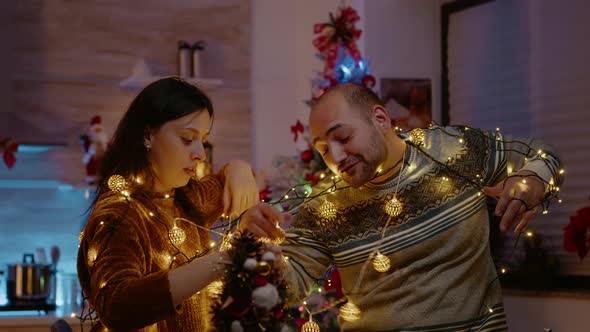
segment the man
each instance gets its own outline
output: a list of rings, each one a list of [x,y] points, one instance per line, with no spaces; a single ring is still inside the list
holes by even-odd
[[[317,186],[313,193],[330,192],[303,205],[292,223],[282,246],[283,254],[289,258],[285,273],[294,301],[300,301],[308,294],[312,286],[332,264],[339,268],[344,292],[350,304],[339,322],[343,330],[414,331],[454,331],[458,330],[501,331],[507,329],[500,288],[488,243],[489,224],[484,193],[500,197],[496,210],[496,215],[502,215],[501,230],[505,231],[516,225],[515,232],[521,232],[533,217],[539,204],[552,187],[545,183],[559,183],[559,161],[544,150],[526,159],[524,154],[531,151],[527,145],[505,139],[501,135],[463,127],[435,127],[414,132],[409,136],[399,136],[392,127],[388,112],[375,94],[364,86],[345,84],[329,89],[312,108],[309,122],[313,144],[336,177]],[[517,176],[506,179],[508,166],[518,170]]]

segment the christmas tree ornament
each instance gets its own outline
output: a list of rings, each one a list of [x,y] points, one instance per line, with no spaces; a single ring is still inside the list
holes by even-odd
[[[271,265],[266,261],[259,261],[261,262],[257,262],[257,264],[254,270],[257,274],[263,276],[267,276],[271,271]]]
[[[312,149],[307,149],[309,150],[302,151],[300,155],[301,160],[305,163],[308,163],[312,161],[314,157],[314,154]]]
[[[319,325],[312,320],[311,316],[310,315],[310,319],[308,322],[304,323],[302,327],[301,328],[301,332],[320,332],[320,328]]]

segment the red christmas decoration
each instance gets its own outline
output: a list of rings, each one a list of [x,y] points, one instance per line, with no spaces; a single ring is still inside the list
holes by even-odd
[[[309,150],[302,151],[300,155],[301,160],[306,164],[310,162],[314,159],[314,153],[312,149],[307,149]]]
[[[108,138],[103,126],[102,125],[100,116],[94,116],[91,120],[89,129],[85,134],[80,136],[80,139],[84,156],[82,160],[86,171],[86,182],[92,184],[96,182],[103,154],[107,147]]]
[[[263,202],[267,203],[271,201],[272,200],[271,193],[272,195],[272,191],[268,188],[270,187],[266,187],[266,188],[259,192],[259,199]]]
[[[12,169],[16,161],[15,153],[18,151],[19,144],[13,140],[9,138],[5,138],[0,140],[0,152],[2,152],[4,162],[8,169]]]
[[[261,287],[267,285],[268,283],[268,279],[262,276],[258,275],[256,276],[255,277],[255,284],[257,287]]]
[[[329,279],[324,280],[324,289],[327,291],[334,289],[338,298],[342,298],[344,295],[342,288],[342,285],[339,271],[336,267],[331,273]]]
[[[369,88],[373,88],[375,86],[376,82],[375,78],[371,75],[367,75],[362,79],[362,83]]]
[[[362,58],[355,41],[360,37],[362,30],[356,29],[354,25],[360,18],[355,10],[351,7],[346,7],[340,9],[336,17],[330,12],[330,22],[326,23],[319,23],[314,25],[314,34],[320,34],[313,41],[313,45],[317,48],[320,53],[325,56],[324,77],[333,77],[335,64],[338,56],[339,45],[342,45],[351,56],[357,62]]]
[[[291,131],[294,136],[294,140],[295,142],[299,139],[298,138],[299,133],[304,133],[304,129],[305,131],[303,124],[298,120],[296,124],[290,127],[291,129]]]
[[[564,237],[563,246],[566,251],[577,254],[581,261],[586,257],[590,249],[590,205],[589,207],[585,207],[577,211],[576,214],[570,217],[570,223],[564,227]]]
[[[307,319],[301,318],[302,317],[295,319],[295,326],[298,331],[300,331],[305,323],[307,322]]]
[[[230,316],[238,318],[243,316],[253,305],[251,297],[239,295],[235,295],[226,302],[222,308],[227,308],[227,312],[228,312]]]
[[[312,187],[316,185],[319,180],[317,176],[316,176],[312,173],[306,173],[304,178],[306,182],[310,183],[310,184]]]

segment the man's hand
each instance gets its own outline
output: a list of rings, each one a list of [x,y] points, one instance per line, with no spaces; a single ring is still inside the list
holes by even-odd
[[[255,205],[259,202],[259,191],[251,168],[249,164],[243,161],[237,160],[229,162],[224,168],[225,182],[223,197],[224,209],[224,213],[230,216],[237,216],[247,209]]]
[[[273,265],[275,270],[276,269],[282,275],[283,275],[286,268],[286,264],[285,257],[283,256],[281,247],[277,245],[270,244],[266,243],[265,246],[266,251],[270,251],[271,252],[275,255],[275,259]]]
[[[516,233],[522,232],[527,226],[534,216],[544,196],[545,186],[543,182],[533,172],[527,171],[519,171],[517,175],[509,178],[492,187],[486,187],[482,189],[487,196],[500,197],[496,207],[495,214],[502,217],[500,225],[500,230],[504,232],[511,228],[517,222],[519,222],[514,231]]]
[[[283,230],[280,226],[280,224],[287,222],[291,219],[291,215],[282,213],[277,209],[265,203],[259,203],[259,204],[247,210],[240,219],[238,231],[242,231],[246,230],[261,238],[266,238],[272,240],[283,239],[285,238],[285,234]]]

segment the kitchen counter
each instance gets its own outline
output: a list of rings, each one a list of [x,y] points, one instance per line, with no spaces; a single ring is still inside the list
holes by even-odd
[[[51,325],[56,321],[63,317],[58,317],[51,315],[34,316],[30,315],[24,316],[6,316],[4,317],[0,316],[0,332],[48,332]],[[74,332],[82,331],[79,318],[64,317],[62,318],[69,323]],[[84,323],[84,331],[90,331],[90,322]]]

